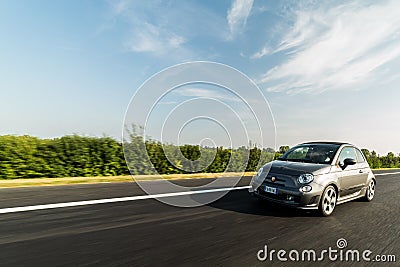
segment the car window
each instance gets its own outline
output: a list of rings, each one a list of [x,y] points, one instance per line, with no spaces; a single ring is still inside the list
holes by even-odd
[[[365,162],[365,159],[362,153],[359,149],[356,149],[357,156],[358,158],[358,162],[363,163],[361,162]]]
[[[334,157],[340,145],[334,144],[303,144],[292,148],[279,158],[279,160],[285,160],[289,161],[309,163],[324,164],[331,164]]]
[[[346,147],[344,148],[343,148],[340,154],[339,159],[339,164],[342,165],[344,164],[344,160],[348,158],[349,158],[353,159],[357,161],[357,158],[355,150],[353,147]]]
[[[293,151],[287,155],[286,159],[302,159],[306,158],[307,153],[309,149],[309,147],[305,146],[301,147],[300,147],[293,149]]]

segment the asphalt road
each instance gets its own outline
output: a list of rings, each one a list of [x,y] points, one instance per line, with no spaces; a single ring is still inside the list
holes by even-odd
[[[370,203],[354,201],[338,206],[332,216],[325,218],[319,217],[312,213],[283,208],[259,202],[249,197],[247,190],[237,190],[229,193],[221,199],[209,205],[195,208],[180,208],[167,205],[152,199],[83,206],[0,214],[0,265],[5,266],[104,266],[180,265],[191,266],[205,265],[250,266],[258,265],[295,266],[309,266],[311,262],[281,262],[275,257],[273,261],[259,261],[256,253],[268,244],[268,249],[303,250],[312,249],[319,252],[330,247],[337,249],[336,243],[339,238],[345,238],[348,245],[346,249],[372,250],[371,258],[378,254],[396,255],[397,263],[334,262],[325,257],[324,265],[343,266],[399,266],[400,258],[400,173],[378,176],[377,192],[374,200]],[[0,189],[0,208],[139,195],[144,193],[133,183],[121,183],[117,184],[106,184],[8,189]],[[178,182],[187,185],[194,185],[207,182],[207,180],[186,180]],[[244,178],[240,185],[248,184],[249,178]]]

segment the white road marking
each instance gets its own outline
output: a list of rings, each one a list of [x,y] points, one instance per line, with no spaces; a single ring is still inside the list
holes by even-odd
[[[394,172],[390,173],[386,173],[375,174],[373,175],[377,176],[392,175],[393,174],[400,174],[400,172]]]
[[[226,188],[208,189],[206,190],[188,191],[183,192],[167,193],[151,195],[142,195],[138,196],[124,197],[104,199],[91,200],[70,202],[49,204],[38,205],[17,207],[5,208],[0,208],[0,214],[12,213],[19,212],[39,210],[60,208],[67,207],[72,207],[89,205],[109,203],[122,202],[139,200],[150,199],[188,195],[208,193],[238,190],[247,189],[251,186],[241,186],[243,187]]]
[[[0,208],[0,214],[3,214],[19,212],[39,210],[51,209],[67,207],[71,207],[91,205],[100,204],[131,201],[140,200],[179,196],[188,195],[217,192],[226,191],[241,190],[250,188],[250,186],[241,186],[243,187],[225,188],[221,188],[204,190],[190,191],[170,193],[157,194],[153,195],[144,195],[138,196],[124,197],[92,200],[69,202],[38,205],[27,206],[6,208]],[[375,174],[375,176],[382,176],[387,175],[400,174],[400,172],[394,172],[390,173],[385,173]]]

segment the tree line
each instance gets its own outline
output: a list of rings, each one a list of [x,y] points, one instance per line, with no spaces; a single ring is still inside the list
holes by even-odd
[[[78,177],[128,175],[130,173],[135,175],[148,174],[170,174],[203,172],[210,173],[217,173],[227,171],[237,172],[246,171],[254,171],[264,164],[278,158],[290,148],[283,145],[277,152],[270,148],[264,149],[253,147],[226,148],[222,147],[202,147],[194,145],[177,146],[172,144],[164,144],[146,137],[145,141],[138,130],[134,130],[129,136],[127,141],[123,144],[110,137],[92,137],[73,135],[50,139],[41,139],[27,135],[21,136],[5,135],[0,137],[0,179],[32,178],[49,177]],[[400,156],[389,153],[385,156],[380,156],[374,151],[362,150],[372,168],[400,168]]]
[[[30,136],[15,136],[8,135],[4,136],[0,136],[0,178],[4,179],[25,178],[52,177],[106,176],[118,175],[127,173],[126,165],[123,156],[121,145],[113,139],[109,137],[87,137],[75,135],[52,139],[41,139]]]

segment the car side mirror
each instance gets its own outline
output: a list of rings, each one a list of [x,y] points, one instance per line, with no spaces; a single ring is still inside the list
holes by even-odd
[[[344,161],[342,166],[341,166],[343,170],[348,166],[353,165],[355,165],[357,163],[355,159],[350,158],[346,158]]]

